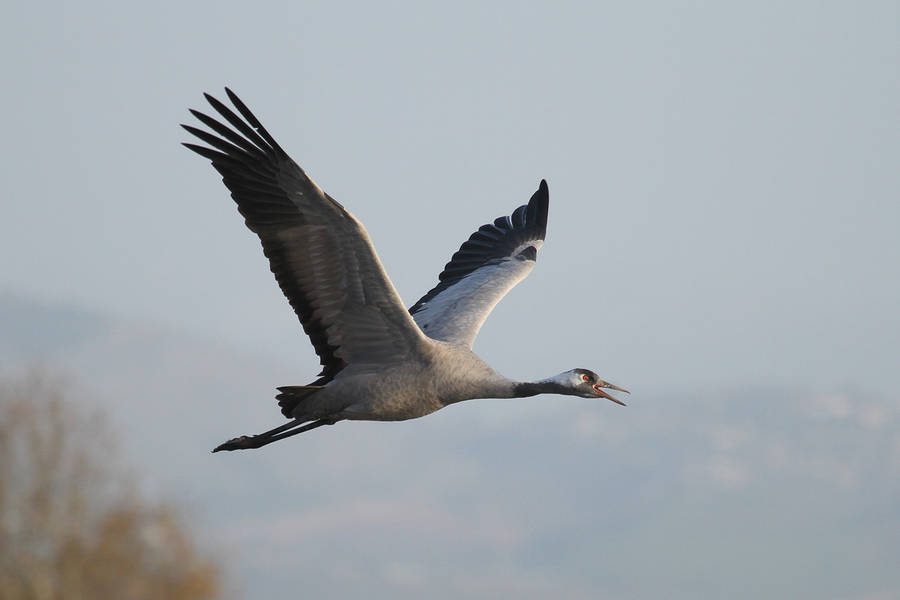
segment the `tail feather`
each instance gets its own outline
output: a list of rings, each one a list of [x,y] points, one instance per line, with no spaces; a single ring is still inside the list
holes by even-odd
[[[310,395],[324,388],[323,385],[314,385],[296,386],[286,386],[278,387],[279,392],[276,397],[282,413],[285,417],[292,418],[294,417],[293,413],[299,404]]]

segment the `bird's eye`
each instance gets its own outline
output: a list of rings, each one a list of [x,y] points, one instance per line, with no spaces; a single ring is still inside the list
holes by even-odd
[[[584,374],[582,376],[582,380],[586,382],[590,381],[590,377],[588,375]]]

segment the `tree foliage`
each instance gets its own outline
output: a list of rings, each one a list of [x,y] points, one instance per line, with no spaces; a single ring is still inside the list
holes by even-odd
[[[217,560],[200,550],[174,507],[163,502],[153,502],[141,497],[132,479],[118,463],[105,420],[66,401],[63,384],[35,374],[0,381],[0,600],[85,599],[107,598],[128,599],[207,599],[221,596],[221,569]]]

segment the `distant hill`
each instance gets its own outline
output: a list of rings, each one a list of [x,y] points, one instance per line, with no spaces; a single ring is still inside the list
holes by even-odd
[[[108,409],[125,451],[147,471],[146,484],[189,501],[234,559],[249,598],[281,596],[301,582],[308,597],[437,598],[547,597],[588,598],[900,598],[900,575],[893,564],[900,553],[900,416],[896,399],[867,398],[849,390],[772,389],[675,390],[663,397],[633,396],[629,406],[565,397],[475,401],[454,406],[421,420],[403,423],[341,423],[252,452],[210,455],[209,449],[230,436],[261,431],[282,422],[273,398],[275,385],[303,383],[316,372],[316,364],[292,365],[153,324],[129,322],[84,310],[0,294],[0,353],[6,366],[38,361],[66,374],[73,395]]]

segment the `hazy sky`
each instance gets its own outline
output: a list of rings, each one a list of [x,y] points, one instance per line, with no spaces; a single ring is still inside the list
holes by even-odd
[[[245,228],[216,172],[177,144],[188,137],[176,125],[191,120],[187,107],[205,108],[201,92],[235,89],[302,166],[367,225],[391,277],[408,304],[429,288],[453,250],[478,226],[526,201],[542,177],[551,185],[551,216],[547,243],[532,277],[505,300],[484,329],[476,348],[511,376],[544,375],[580,364],[644,390],[755,381],[816,382],[824,388],[851,386],[893,395],[892,371],[900,345],[900,235],[900,47],[897,2],[685,3],[387,3],[192,3],[63,3],[16,5],[4,28],[6,142],[3,146],[4,217],[0,223],[0,286],[208,333],[284,356],[299,355],[298,365],[315,362],[267,268],[256,240]]]
[[[480,597],[493,597],[491,582],[522,583],[539,598],[566,581],[586,599],[602,588],[624,597],[655,597],[673,580],[685,597],[725,597],[735,582],[747,597],[758,597],[745,557],[762,557],[769,584],[796,582],[796,572],[816,574],[812,597],[853,597],[833,582],[876,581],[900,537],[877,523],[896,522],[897,412],[896,369],[900,343],[900,3],[849,2],[254,3],[219,1],[189,3],[18,2],[6,9],[0,32],[4,79],[0,291],[87,308],[138,322],[143,333],[99,342],[71,362],[87,381],[109,391],[135,453],[179,480],[245,552],[244,579],[278,588],[292,573],[253,549],[329,566],[317,548],[351,549],[358,566],[379,558],[383,576],[415,596],[447,578],[446,597],[458,597],[472,570],[486,573]],[[454,250],[477,227],[527,201],[542,177],[550,183],[549,235],[533,274],[501,303],[484,327],[474,348],[506,375],[526,379],[584,366],[634,391],[628,410],[552,399],[455,407],[412,426],[350,424],[272,451],[223,461],[206,454],[208,445],[279,422],[270,395],[275,385],[306,383],[318,364],[224,186],[208,163],[179,146],[190,107],[206,110],[202,91],[221,95],[224,84],[234,89],[310,176],[365,223],[388,271],[408,305],[429,289]],[[217,339],[241,357],[154,342],[155,326],[191,339]],[[644,545],[659,545],[660,581],[645,584]],[[733,496],[706,516],[707,486],[722,483]],[[334,571],[318,585],[368,586],[365,576]],[[382,520],[403,512],[397,544],[376,557],[391,530]],[[699,574],[714,574],[723,587],[704,588]],[[815,549],[808,571],[781,558],[806,558]],[[118,397],[134,381],[146,382],[134,397]],[[846,547],[856,579],[842,577]],[[596,581],[577,578],[602,562]],[[153,447],[171,427],[175,443]],[[819,498],[846,509],[815,510]],[[697,554],[679,556],[686,535]],[[740,389],[727,406],[715,394]],[[295,453],[308,458],[299,481]],[[748,541],[734,556],[727,540]],[[616,503],[626,488],[634,505]]]

